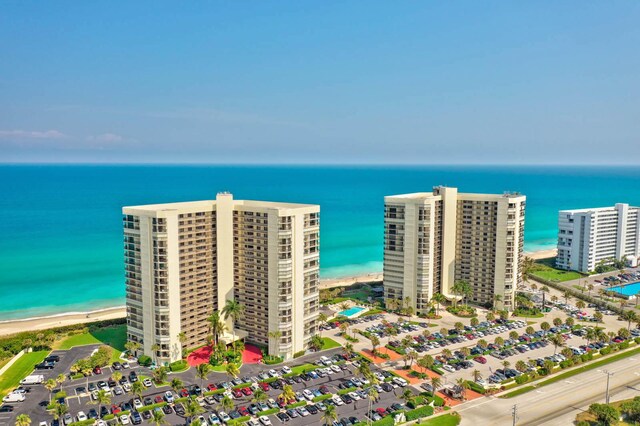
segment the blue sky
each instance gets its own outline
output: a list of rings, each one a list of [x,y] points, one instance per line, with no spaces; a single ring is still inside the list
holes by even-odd
[[[396,163],[502,163],[639,164],[640,148],[640,1],[425,2],[328,1],[314,2],[160,2],[156,1],[114,2],[35,2],[3,1],[0,16],[0,156],[2,162]]]

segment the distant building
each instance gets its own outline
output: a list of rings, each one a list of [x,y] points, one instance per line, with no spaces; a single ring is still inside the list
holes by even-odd
[[[231,194],[221,193],[213,200],[125,207],[123,213],[128,339],[142,343],[142,352],[151,356],[153,351],[160,362],[180,360],[183,345],[178,335],[183,334],[185,348],[192,348],[204,345],[210,332],[207,317],[215,310],[222,310],[228,300],[234,299],[244,305],[246,314],[235,323],[236,337],[267,346],[270,354],[290,357],[305,347],[318,328],[317,319],[319,312],[319,206],[298,204],[235,200]],[[232,341],[230,319],[222,341]],[[268,333],[278,330],[282,333],[279,339],[271,338]]]
[[[520,269],[523,256],[524,219],[526,196],[508,193],[503,195],[458,193],[457,188],[435,187],[432,193],[419,193],[385,196],[384,273],[385,298],[404,299],[408,297],[413,308],[418,312],[425,312],[433,295],[438,292],[450,298],[456,297],[451,290],[456,281],[467,280],[474,291],[468,301],[477,304],[492,304],[497,293],[503,299],[496,305],[509,309],[513,309],[515,290],[521,279]]]
[[[593,271],[600,262],[611,259],[622,260],[625,256],[634,263],[640,254],[640,233],[639,208],[620,203],[612,207],[586,209],[566,210],[559,212],[558,228],[558,252],[556,263],[558,268],[583,272]]]

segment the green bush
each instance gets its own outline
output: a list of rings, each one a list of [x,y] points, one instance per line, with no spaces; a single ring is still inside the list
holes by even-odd
[[[283,362],[283,358],[282,357],[270,356],[265,356],[267,357],[263,357],[263,360],[264,364],[268,365],[272,365],[281,363]]]
[[[484,387],[477,383],[472,381],[467,381],[469,388],[470,389],[475,392],[482,394],[484,394],[486,391]],[[519,376],[522,377],[527,375],[522,375],[524,376]]]
[[[179,360],[170,364],[169,367],[172,372],[177,372],[186,370],[188,367],[187,361],[185,360]]]
[[[302,356],[305,355],[306,351],[307,350],[304,350],[294,353],[293,358],[297,358]]]
[[[407,404],[408,408],[414,409],[420,406],[425,404],[425,397],[420,395],[419,395],[410,400]]]
[[[326,395],[321,395],[313,398],[312,401],[314,402],[318,402],[323,401],[332,397],[332,394],[324,394]]]
[[[433,414],[433,407],[429,406],[425,406],[406,412],[406,421],[410,421],[430,416]]]
[[[622,341],[618,346],[620,350],[629,348],[629,341]]]
[[[640,337],[636,337],[634,340],[636,344],[640,344]]]
[[[226,424],[229,426],[238,426],[242,425],[252,417],[249,416],[243,416],[245,417],[241,417],[234,419],[229,420]]]
[[[294,403],[290,404],[285,407],[287,409],[291,409],[299,407],[304,406],[306,405],[306,401],[301,401]]]
[[[611,347],[606,347],[599,350],[600,354],[604,356],[610,354],[612,351]]]
[[[152,359],[150,356],[144,355],[142,355],[138,357],[138,363],[139,365],[147,367],[151,365],[152,363]]]

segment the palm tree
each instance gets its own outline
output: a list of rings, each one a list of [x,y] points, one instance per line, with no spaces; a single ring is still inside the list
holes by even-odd
[[[474,382],[478,382],[478,380],[482,378],[481,374],[479,370],[475,369],[472,373],[472,377]]]
[[[111,404],[111,394],[108,392],[102,389],[101,389],[96,392],[96,399],[91,403],[98,405],[98,414],[101,410],[102,406],[107,406]]]
[[[542,322],[540,325],[541,330],[545,331],[544,332],[544,335],[546,335],[550,328],[551,328],[549,323],[547,322]]]
[[[145,388],[141,381],[136,381],[131,384],[131,390],[132,394],[138,398],[142,398],[142,395],[145,389]]]
[[[235,352],[235,324],[239,318],[244,315],[245,307],[240,303],[234,300],[227,300],[226,304],[222,311],[224,318],[228,320],[229,318],[233,319],[232,329],[234,350]]]
[[[510,363],[508,360],[504,360],[502,363],[502,365],[505,369],[509,368],[511,364]]]
[[[228,412],[232,410],[234,407],[234,403],[232,399],[227,395],[225,395],[222,400],[221,399],[220,405],[224,411]]]
[[[291,385],[284,385],[281,393],[278,398],[287,403],[290,401],[295,400],[295,393]]]
[[[371,343],[372,347],[372,352],[374,353],[376,352],[376,348],[380,345],[380,341],[378,337],[374,335],[373,334],[370,338]]]
[[[66,380],[66,376],[63,374],[59,374],[55,379],[58,384],[59,385],[63,384]]]
[[[15,426],[29,426],[31,423],[31,418],[26,414],[21,414],[16,417]]]
[[[632,322],[636,321],[636,314],[632,311],[628,310],[624,310],[621,316],[623,318],[622,319],[628,322],[627,330],[630,331],[630,326]]]
[[[188,424],[193,423],[191,422],[192,418],[204,412],[204,409],[199,405],[197,401],[193,400],[190,400],[186,403],[185,408],[185,416],[190,420],[186,423]]]
[[[327,405],[326,409],[323,413],[321,419],[324,423],[325,426],[329,426],[333,424],[333,422],[337,420],[338,419],[338,415],[336,411],[336,409],[334,405]]]
[[[161,346],[157,343],[154,343],[151,347],[152,352],[153,356],[153,361],[157,366],[157,351],[159,351],[160,347]]]
[[[152,425],[159,426],[167,424],[169,424],[165,419],[165,415],[162,410],[152,410],[152,418],[149,420]]]
[[[165,382],[167,378],[168,374],[168,373],[165,367],[158,367],[153,373],[153,379],[157,385]]]
[[[118,371],[114,371],[112,374],[112,379],[117,382],[119,383],[119,382],[122,378],[123,377],[122,373]]]
[[[177,395],[184,386],[184,384],[182,380],[176,377],[177,378],[172,379],[170,383],[170,387],[174,390]]]
[[[196,368],[196,377],[198,377],[201,381],[201,387],[203,387],[203,383],[211,372],[211,365],[207,363],[201,363],[203,364],[199,364]],[[237,371],[237,365],[236,367],[234,363],[228,363],[225,368],[228,372],[229,365],[233,365]]]
[[[127,351],[128,351],[130,355],[132,355],[136,353],[139,348],[140,350],[141,345],[139,342],[133,341],[131,340],[126,342],[124,346]]]
[[[324,341],[322,338],[319,334],[315,334],[311,339],[309,343],[308,344],[310,349],[317,352],[321,350],[323,350],[322,349],[324,345]]]
[[[411,390],[405,388],[401,396],[401,399],[405,401],[405,404],[409,402],[414,396],[414,395],[411,391]]]
[[[234,363],[230,362],[225,365],[225,372],[233,379],[237,378],[240,372],[238,366]]]
[[[323,324],[324,324],[328,321],[328,317],[325,313],[321,312],[318,317],[318,321]]]
[[[268,398],[268,394],[264,391],[262,389],[258,388],[259,389],[256,389],[253,395],[252,401],[256,403],[265,402]]]
[[[275,355],[279,357],[279,352],[280,340],[282,336],[282,332],[279,330],[273,330],[268,333],[269,338],[271,338],[275,340],[276,346]]]
[[[432,297],[432,299],[436,304],[436,315],[438,315],[441,304],[445,303],[446,299],[446,298],[443,294],[439,293],[435,293]]]
[[[499,303],[502,301],[502,295],[498,294],[494,294],[493,303],[493,309],[495,312],[498,308]]]
[[[516,362],[515,367],[519,372],[523,372],[527,369],[527,365],[526,364],[523,360],[520,360]]]
[[[220,316],[220,311],[214,310],[211,315],[207,319],[210,324],[210,329],[213,336],[213,345],[217,345],[219,340],[220,335],[222,335],[226,329],[226,324],[222,320]]]
[[[456,380],[456,384],[462,389],[462,397],[463,401],[466,400],[466,393],[469,387],[469,385],[467,381],[463,378],[461,377]]]
[[[52,397],[52,392],[58,385],[58,384],[55,379],[49,379],[45,382],[44,386],[49,392],[49,404],[51,403]]]
[[[555,356],[558,347],[560,347],[564,346],[565,342],[563,337],[562,336],[558,334],[554,334],[549,338],[550,344],[551,342],[554,346],[554,354]]]
[[[53,406],[50,411],[54,419],[55,420],[59,420],[68,412],[68,408],[66,404],[62,404],[58,402],[56,402]]]
[[[186,350],[185,344],[187,340],[187,337],[185,332],[179,332],[177,338],[178,336],[178,340],[181,345],[181,352],[183,357],[185,356]]]
[[[346,301],[344,302],[340,302],[338,306],[341,311],[347,310],[349,309],[349,305]]]
[[[440,378],[441,377],[435,376],[431,378],[432,394],[433,396],[437,392],[438,388],[442,386],[442,382]]]
[[[348,342],[344,345],[344,351],[348,358],[351,358],[354,352],[354,348],[352,343]]]

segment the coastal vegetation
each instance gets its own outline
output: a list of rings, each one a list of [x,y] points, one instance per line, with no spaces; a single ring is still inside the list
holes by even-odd
[[[568,271],[557,269],[555,267],[555,257],[535,261],[527,271],[526,274],[531,276],[540,278],[547,281],[556,282],[561,282],[580,279],[584,276],[580,273],[575,271]]]
[[[30,352],[21,356],[0,378],[0,397],[3,397],[9,391],[17,387],[20,381],[30,373],[33,369],[34,365],[43,361],[50,351],[46,350],[41,350],[39,351]]]

